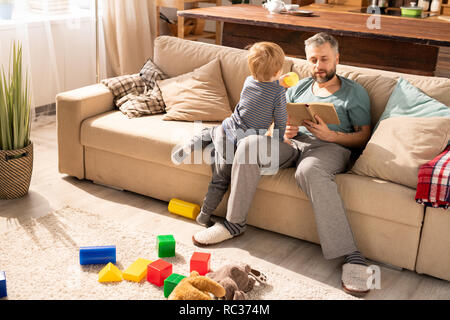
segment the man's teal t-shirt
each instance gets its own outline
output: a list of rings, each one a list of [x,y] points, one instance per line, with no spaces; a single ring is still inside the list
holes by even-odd
[[[328,125],[329,129],[346,133],[354,132],[353,126],[359,126],[370,125],[371,121],[370,114],[370,100],[366,89],[357,83],[347,78],[337,75],[341,82],[341,88],[333,94],[327,97],[321,97],[317,96],[313,93],[312,88],[315,80],[311,77],[305,78],[299,81],[297,85],[288,89],[286,93],[286,99],[288,103],[303,103],[320,102],[333,103],[340,120],[340,125]],[[306,134],[313,135],[304,126],[300,126],[299,131]]]

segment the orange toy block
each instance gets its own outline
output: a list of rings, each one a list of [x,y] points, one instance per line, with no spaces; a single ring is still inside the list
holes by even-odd
[[[119,282],[123,280],[123,276],[121,271],[113,264],[110,261],[99,273],[98,281],[101,282]]]
[[[123,278],[126,280],[135,282],[139,282],[146,277],[147,273],[147,266],[153,261],[141,258],[139,258],[123,272]]]

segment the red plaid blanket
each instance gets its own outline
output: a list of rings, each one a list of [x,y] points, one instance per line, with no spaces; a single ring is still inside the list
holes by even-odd
[[[415,198],[416,202],[423,204],[426,206],[438,207],[448,209],[450,206],[450,178],[449,180],[450,172],[450,144],[443,152],[434,159],[423,165],[419,169],[417,190]]]

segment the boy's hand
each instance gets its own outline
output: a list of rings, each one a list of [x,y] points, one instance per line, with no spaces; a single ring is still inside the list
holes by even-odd
[[[286,129],[284,137],[285,141],[287,139],[291,139],[295,137],[298,133],[298,126],[291,126],[290,123],[290,118],[288,115],[288,120],[286,125]]]
[[[280,86],[285,87],[283,88],[288,88],[290,87],[286,85],[284,81],[284,77],[285,78],[289,76],[289,73],[285,74],[281,76],[280,75],[279,82]]]
[[[271,126],[269,128],[266,133],[266,136],[270,136],[271,138],[273,136],[274,122],[272,122]]]

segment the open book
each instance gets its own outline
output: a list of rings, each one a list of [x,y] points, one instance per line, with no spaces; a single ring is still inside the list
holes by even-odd
[[[290,124],[293,126],[302,126],[304,120],[309,120],[314,123],[318,123],[313,116],[317,115],[327,124],[334,124],[339,125],[340,123],[337,113],[332,103],[287,103],[287,112],[290,118]]]

